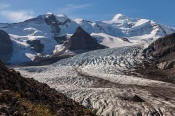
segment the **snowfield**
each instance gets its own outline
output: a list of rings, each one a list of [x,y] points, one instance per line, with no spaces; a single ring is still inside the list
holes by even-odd
[[[136,45],[136,46],[113,48],[93,51],[85,53],[69,58],[61,60],[53,64],[44,66],[19,67],[15,69],[20,71],[22,75],[27,76],[25,77],[33,78],[41,82],[46,83],[53,88],[73,99],[83,105],[89,108],[92,108],[95,113],[100,116],[139,116],[151,116],[155,115],[166,116],[171,116],[175,115],[175,98],[174,100],[175,92],[175,85],[173,84],[141,78],[131,75],[126,75],[123,71],[133,71],[135,65],[143,61],[140,53],[145,48],[141,45]]]

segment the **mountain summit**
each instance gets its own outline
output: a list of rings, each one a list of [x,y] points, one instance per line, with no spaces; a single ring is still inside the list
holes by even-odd
[[[128,17],[123,15],[124,14],[117,14],[113,17],[112,22],[117,22],[128,19]]]

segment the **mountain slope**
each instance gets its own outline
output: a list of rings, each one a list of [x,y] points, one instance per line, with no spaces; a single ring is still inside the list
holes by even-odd
[[[55,90],[50,88],[45,84],[40,83],[32,79],[25,78],[21,76],[19,72],[13,71],[15,70],[11,69],[6,68],[0,61],[0,115],[7,116],[11,115],[16,116],[45,116],[54,116],[58,115],[69,116],[83,116],[87,115],[88,116],[92,116],[93,114],[87,109],[70,99],[64,96],[63,94],[59,93]]]
[[[36,57],[53,55],[55,50],[62,49],[62,48],[57,46],[62,46],[65,40],[70,38],[71,35],[75,33],[76,29],[81,26],[83,30],[89,33],[92,37],[96,38],[98,43],[111,48],[125,46],[138,44],[149,43],[157,38],[162,37],[168,34],[175,32],[175,29],[165,26],[158,24],[153,21],[145,19],[139,19],[129,18],[120,14],[116,15],[111,21],[90,21],[79,19],[72,20],[66,16],[62,15],[56,15],[49,13],[47,14],[38,16],[38,17],[27,20],[23,22],[11,24],[1,24],[0,29],[3,30],[9,34],[13,45],[13,53],[11,58],[6,62],[13,64],[20,64],[25,62],[29,62],[33,61]]]
[[[175,33],[174,33],[167,36],[160,38],[151,44],[143,51],[144,61],[144,62],[141,67],[137,69],[137,72],[141,74],[142,75],[146,78],[150,78],[152,79],[164,81],[172,83],[175,83],[175,75],[174,77],[175,71]]]
[[[96,39],[92,37],[80,27],[78,27],[74,34],[69,38],[64,41],[63,44],[57,45],[55,47],[55,51],[54,49],[53,54],[47,56],[41,55],[43,56],[38,56],[31,62],[24,63],[24,65],[43,65],[50,64],[62,59],[71,57],[76,55],[79,54],[89,51],[99,49],[104,49],[108,47],[98,44]],[[38,47],[40,45],[37,45],[37,49]]]
[[[174,29],[169,27],[158,24],[155,22],[151,20],[145,19],[138,19],[130,18],[121,14],[118,14],[114,16],[114,18],[110,21],[101,21],[91,22],[84,20],[74,20],[79,24],[80,24],[83,29],[90,33],[104,33],[109,35],[118,37],[127,38],[132,42],[135,43],[139,43],[142,41],[150,41],[151,39],[155,39],[161,37],[162,37],[175,31],[174,30]]]

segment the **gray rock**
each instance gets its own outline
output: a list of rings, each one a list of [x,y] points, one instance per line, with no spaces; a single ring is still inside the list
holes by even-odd
[[[172,55],[175,51],[175,33],[172,34],[162,38],[160,38],[151,44],[148,48],[144,50],[145,57],[147,57],[147,58],[151,56],[155,58],[161,58],[165,57],[169,55]]]
[[[45,17],[45,20],[46,24],[50,25],[52,30],[52,32],[56,34],[60,32],[60,28],[57,26],[61,24],[60,23],[56,18],[55,15],[51,14],[47,14]]]
[[[26,42],[29,44],[30,44],[32,50],[36,51],[38,53],[42,53],[44,48],[44,45],[40,43],[40,40],[31,40],[33,41],[30,40]]]
[[[62,36],[56,37],[53,38],[57,41],[58,44],[63,44],[66,39],[67,39],[66,35]]]

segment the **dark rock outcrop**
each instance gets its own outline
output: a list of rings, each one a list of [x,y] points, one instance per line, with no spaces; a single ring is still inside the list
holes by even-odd
[[[60,29],[58,25],[60,25],[60,22],[57,20],[55,15],[50,13],[51,14],[46,14],[45,19],[46,24],[50,25],[52,33],[54,33],[54,37],[55,36],[60,32]]]
[[[67,36],[65,35],[63,36],[54,37],[54,38],[57,42],[59,44],[63,44],[64,42],[67,38]]]
[[[128,40],[130,39],[125,38],[121,38],[122,40],[127,42],[132,43]]]
[[[122,101],[123,100],[135,102],[145,102],[142,98],[137,95],[133,95],[135,96],[128,96],[120,97]]]
[[[62,116],[92,116],[94,115],[91,111],[80,105],[76,102],[68,98],[62,94],[57,92],[56,90],[50,88],[48,85],[40,83],[32,79],[22,77],[19,72],[14,71],[13,69],[9,69],[6,67],[0,62],[0,115],[7,116],[57,116],[55,115]]]
[[[89,51],[91,50],[102,49],[106,48],[105,46],[98,44],[96,39],[91,37],[91,36],[80,27],[79,26],[73,36],[71,36],[71,38],[67,40],[64,44],[68,49],[73,51],[78,50],[85,50]]]
[[[11,40],[8,34],[2,30],[0,30],[0,61],[1,59],[4,63],[8,63],[8,59],[9,61],[13,53],[13,45]]]
[[[159,39],[154,42],[150,45],[149,46],[148,48],[144,50],[145,57],[161,58],[165,58],[167,57],[168,59],[168,56],[174,55],[175,51],[175,33],[172,34],[167,36]]]
[[[26,42],[29,44],[30,44],[32,50],[36,51],[38,53],[42,53],[44,48],[44,45],[40,43],[40,40],[31,40],[33,41],[30,40]]]

